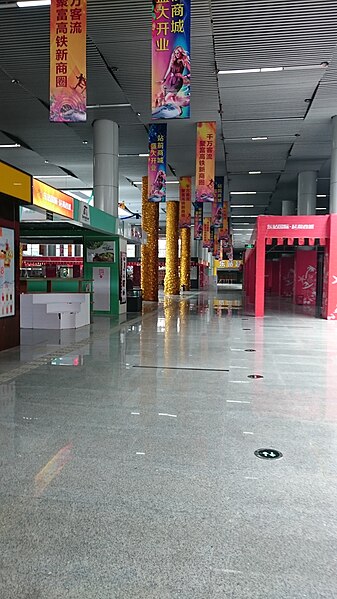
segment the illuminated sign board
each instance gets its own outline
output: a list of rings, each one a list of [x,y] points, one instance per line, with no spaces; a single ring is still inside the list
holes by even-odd
[[[32,202],[32,177],[26,173],[0,161],[0,193],[17,199],[28,204]]]
[[[71,219],[74,217],[74,201],[72,197],[38,180],[34,179],[33,184],[33,205]]]

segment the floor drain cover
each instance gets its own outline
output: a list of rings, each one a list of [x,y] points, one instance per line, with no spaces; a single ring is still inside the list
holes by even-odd
[[[254,349],[246,349],[243,351],[248,352],[256,352],[256,350]]]
[[[283,454],[277,450],[273,449],[259,449],[254,452],[255,456],[261,459],[279,459],[283,457]]]
[[[257,374],[251,374],[250,376],[249,374],[247,378],[254,379],[260,379],[265,378],[261,375]]]

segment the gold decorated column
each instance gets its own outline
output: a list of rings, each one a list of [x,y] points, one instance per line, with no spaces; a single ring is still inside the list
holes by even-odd
[[[179,224],[179,202],[175,201],[170,201],[166,203],[166,271],[164,288],[165,290],[165,294],[172,295],[178,295],[180,291],[178,256],[178,246],[179,232],[178,228]]]
[[[141,282],[143,298],[144,301],[158,301],[158,243],[159,221],[159,203],[148,202],[148,177],[143,177],[142,182],[142,226],[143,230],[147,235],[147,243],[141,247]]]
[[[188,228],[181,228],[181,248],[180,271],[180,284],[186,291],[190,290],[190,281],[191,259],[191,230]]]

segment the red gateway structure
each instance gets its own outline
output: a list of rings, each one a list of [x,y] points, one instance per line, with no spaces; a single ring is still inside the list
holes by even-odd
[[[265,290],[287,297],[293,296],[294,303],[308,305],[316,305],[317,263],[317,252],[319,247],[324,250],[323,298],[322,307],[322,317],[329,320],[337,320],[337,214],[322,216],[259,216],[251,240],[254,248],[246,250],[244,269],[244,290],[246,306],[249,311],[253,310],[255,317],[264,317],[265,305]],[[273,263],[266,261],[266,251],[274,246],[282,246],[294,250],[293,256],[287,255],[282,256],[280,260]]]

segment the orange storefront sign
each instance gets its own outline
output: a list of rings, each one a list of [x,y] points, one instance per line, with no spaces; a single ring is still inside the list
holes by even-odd
[[[33,184],[33,205],[55,213],[72,219],[74,215],[74,201],[72,197],[38,180],[34,179]]]

